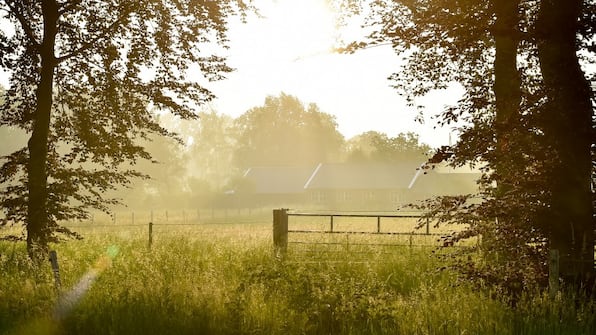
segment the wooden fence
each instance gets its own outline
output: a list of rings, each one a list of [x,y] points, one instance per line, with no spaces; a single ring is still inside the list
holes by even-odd
[[[344,213],[317,213],[291,212],[287,209],[273,209],[273,240],[275,249],[277,254],[285,254],[287,250],[289,241],[288,236],[291,233],[338,234],[364,234],[387,235],[407,235],[411,237],[416,235],[429,236],[441,236],[443,239],[443,246],[453,246],[453,242],[447,234],[443,233],[432,233],[430,230],[430,223],[428,218],[422,227],[418,226],[424,230],[418,233],[413,231],[409,232],[391,232],[382,230],[382,219],[387,218],[420,218],[421,214],[366,214]],[[356,231],[338,230],[334,223],[336,218],[343,218],[376,218],[376,230],[372,231]],[[289,217],[325,217],[329,218],[327,229],[289,229]],[[560,275],[559,270],[560,256],[558,250],[552,249],[549,255],[549,290],[552,297],[559,291],[559,285]],[[596,269],[596,260],[590,260]],[[582,262],[580,259],[575,262]],[[476,241],[479,243],[480,239]]]
[[[320,213],[294,212],[287,209],[273,209],[273,240],[275,248],[279,252],[286,252],[289,243],[288,234],[293,233],[320,234],[347,234],[394,235],[417,236],[438,236],[443,237],[447,234],[441,233],[435,233],[430,231],[430,223],[428,219],[424,223],[419,232],[412,231],[406,232],[384,231],[382,228],[382,219],[395,218],[412,218],[419,219],[422,215],[417,213],[411,214],[404,213],[388,214],[352,213]],[[289,229],[289,217],[328,217],[328,225],[326,229]],[[361,230],[343,230],[338,228],[335,222],[339,218],[365,218],[376,219],[376,229],[367,231]],[[452,243],[448,239],[445,243]],[[410,246],[412,241],[410,237]]]
[[[111,213],[107,213],[96,211],[91,212],[88,218],[83,220],[74,220],[64,221],[63,224],[71,225],[84,223],[97,224],[110,224],[114,225],[123,224],[128,224],[133,225],[150,221],[164,223],[182,223],[187,224],[192,223],[215,222],[227,222],[238,219],[240,217],[249,217],[260,216],[267,217],[270,208],[207,208],[183,209],[137,210],[116,210]]]

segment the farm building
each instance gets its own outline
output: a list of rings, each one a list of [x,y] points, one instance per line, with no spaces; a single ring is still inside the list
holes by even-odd
[[[477,191],[476,181],[480,175],[471,171],[450,171],[441,169],[419,172],[420,162],[411,161],[388,164],[323,164],[319,165],[305,186],[305,190],[312,204],[318,207],[337,209],[382,210],[394,210],[400,206],[439,195],[451,195],[473,193]]]
[[[377,210],[390,211],[396,209],[400,206],[439,195],[452,195],[473,193],[477,191],[476,179],[481,175],[468,169],[457,170],[442,168],[419,171],[421,161],[408,161],[395,163],[342,163],[332,164],[322,163],[314,167],[291,167],[283,166],[250,168],[243,176],[252,186],[251,205],[302,208],[350,210]]]
[[[250,168],[245,172],[243,177],[251,186],[251,205],[258,207],[264,206],[289,207],[306,203],[307,199],[304,190],[305,181],[311,176],[316,166],[266,166],[264,167],[254,167]]]
[[[429,198],[435,196],[471,194],[478,192],[478,186],[477,181],[481,176],[480,172],[467,169],[431,169],[419,174],[412,182],[410,189],[413,198],[417,200]]]
[[[395,164],[366,163],[356,164],[320,164],[305,185],[305,190],[313,206],[334,209],[396,210],[396,207],[409,201],[408,185],[416,173],[420,162],[404,162]]]

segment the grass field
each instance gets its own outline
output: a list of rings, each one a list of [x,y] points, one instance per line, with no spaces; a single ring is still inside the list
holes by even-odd
[[[378,236],[360,237],[359,243],[327,243],[330,237],[311,234],[303,238],[320,244],[290,244],[287,256],[282,259],[275,256],[272,249],[271,219],[249,223],[208,223],[189,225],[156,226],[152,247],[148,248],[146,226],[82,228],[78,230],[86,237],[81,241],[71,241],[53,246],[59,258],[62,289],[57,292],[49,263],[38,270],[27,259],[24,244],[0,242],[0,334],[362,334],[596,334],[595,303],[578,300],[563,294],[553,298],[541,292],[523,297],[514,310],[488,289],[479,289],[456,280],[456,275],[448,270],[440,271],[441,263],[432,253],[433,247],[375,246]]]

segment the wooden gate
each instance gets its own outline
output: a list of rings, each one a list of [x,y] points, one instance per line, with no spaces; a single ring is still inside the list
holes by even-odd
[[[412,236],[434,236],[442,238],[447,242],[448,234],[442,233],[431,232],[429,219],[423,225],[417,224],[421,228],[407,232],[388,231],[383,228],[383,219],[398,218],[410,218],[421,219],[421,213],[411,213],[379,214],[369,213],[309,212],[291,211],[288,209],[273,209],[273,240],[275,248],[279,252],[286,252],[289,243],[292,243],[287,236],[291,233],[316,234],[341,234],[352,235],[356,234],[379,235],[398,235],[409,236],[410,245],[412,245]],[[324,217],[328,219],[325,229],[304,229],[300,227],[290,229],[289,220],[293,217]],[[368,218],[373,219],[370,224],[376,224],[373,229],[363,230],[346,230],[339,227],[336,223],[339,218]]]

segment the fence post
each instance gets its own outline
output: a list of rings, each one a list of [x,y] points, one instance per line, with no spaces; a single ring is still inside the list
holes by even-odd
[[[346,234],[346,252],[349,252],[349,244],[350,246],[349,239],[349,234]]]
[[[287,251],[288,237],[288,218],[287,209],[273,209],[273,240],[275,249],[277,254],[283,254]]]
[[[154,219],[153,210],[151,210],[150,215],[149,227],[148,232],[148,249],[151,250],[153,238],[153,223]]]
[[[332,214],[330,217],[330,232],[333,232],[334,230],[334,217]]]
[[[379,216],[377,216],[377,233],[380,233],[381,231],[381,217]]]
[[[153,239],[152,235],[153,227],[153,223],[151,220],[148,225],[148,249],[151,249],[152,245],[152,241]]]
[[[430,234],[429,225],[429,219],[427,216],[426,221],[426,235],[429,235]]]
[[[49,258],[51,265],[54,277],[55,283],[55,287],[58,292],[61,290],[61,282],[58,262],[57,253],[55,250],[51,250],[49,254]]]
[[[549,257],[549,292],[551,297],[555,296],[559,290],[559,257],[560,257],[558,249],[554,249],[550,250]]]

